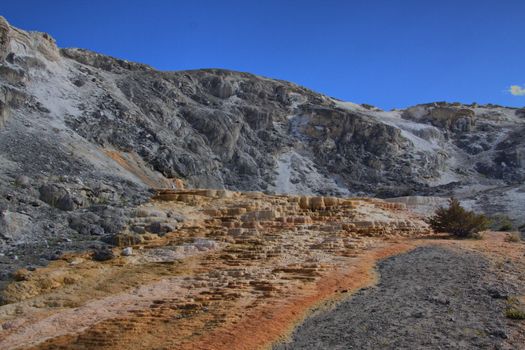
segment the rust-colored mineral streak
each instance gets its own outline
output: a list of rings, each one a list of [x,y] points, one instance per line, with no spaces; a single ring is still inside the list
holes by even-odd
[[[413,239],[431,233],[427,225],[419,218],[407,212],[403,206],[374,199],[344,199],[331,197],[281,196],[202,189],[198,190],[160,190],[151,202],[138,209],[128,232],[124,232],[122,242],[135,242],[132,256],[120,256],[108,262],[91,261],[89,254],[73,254],[36,271],[20,271],[18,281],[12,283],[4,292],[4,298],[13,302],[0,308],[1,335],[0,344],[1,349],[29,348],[50,349],[253,349],[266,347],[283,337],[313,309],[375,282],[374,265],[380,259],[406,251],[422,243]],[[167,232],[137,236],[131,232],[132,225],[153,225],[159,229],[167,228]]]

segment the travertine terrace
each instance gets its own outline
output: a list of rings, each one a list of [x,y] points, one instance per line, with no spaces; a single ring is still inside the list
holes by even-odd
[[[0,320],[3,330],[2,348],[25,348],[30,345],[40,348],[159,348],[210,348],[206,338],[215,337],[215,347],[220,348],[236,342],[233,329],[248,327],[254,320],[267,326],[263,333],[243,345],[237,344],[236,348],[254,348],[274,341],[303,316],[306,311],[317,303],[347,290],[337,288],[355,288],[372,282],[373,256],[389,255],[388,247],[396,244],[403,250],[405,238],[428,234],[429,230],[424,222],[406,211],[404,205],[372,199],[346,199],[327,197],[282,196],[214,190],[160,190],[152,201],[138,208],[129,225],[130,232],[138,225],[153,224],[163,228],[170,227],[172,231],[160,235],[148,233],[141,235],[125,233],[120,236],[122,244],[135,242],[132,256],[119,256],[122,248],[114,248],[117,258],[104,262],[93,261],[88,253],[67,255],[47,267],[32,271],[22,270],[17,273],[17,280],[4,291],[4,298],[13,302],[0,308]],[[365,256],[372,259],[365,264],[358,259]]]
[[[230,190],[318,196],[395,198],[428,213],[452,195],[470,209],[491,215],[505,213],[517,228],[524,223],[525,201],[525,109],[488,105],[438,102],[418,105],[401,110],[384,111],[369,105],[341,101],[290,82],[222,69],[162,72],[143,64],[131,62],[82,49],[60,49],[50,34],[18,30],[0,16],[0,290],[9,283],[14,272],[21,268],[44,266],[64,252],[85,250],[107,242],[132,245],[152,236],[143,233],[164,234],[181,225],[175,215],[159,223],[159,216],[133,216],[134,211],[149,200],[152,188],[172,187],[174,179],[181,179],[191,188],[224,188]],[[221,233],[251,235],[251,227],[225,227]],[[136,221],[128,231],[141,237],[122,234],[130,218]],[[238,215],[229,225],[250,225]],[[313,225],[333,225],[332,221],[320,223],[313,214]],[[299,227],[293,223],[274,220],[280,225]],[[362,216],[361,221],[382,221]],[[322,203],[312,198],[312,208]],[[307,216],[298,211],[289,216]],[[323,199],[324,207],[332,205]],[[260,223],[273,220],[260,218]],[[236,199],[248,201],[243,195]]]

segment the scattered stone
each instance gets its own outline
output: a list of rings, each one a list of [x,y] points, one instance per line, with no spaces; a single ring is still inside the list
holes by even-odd
[[[133,248],[131,247],[127,247],[122,250],[122,255],[125,256],[129,256],[133,255]]]
[[[83,204],[82,200],[76,197],[74,197],[64,188],[60,186],[52,184],[47,184],[42,186],[41,186],[39,190],[40,194],[40,199],[44,202],[52,206],[65,211],[71,211],[77,208]]]
[[[115,258],[115,255],[111,249],[107,248],[100,248],[96,250],[95,250],[92,255],[93,260],[98,261],[107,261],[112,259]]]
[[[145,233],[146,231],[144,226],[138,225],[133,225],[131,228],[131,229],[134,233],[141,234]]]
[[[507,292],[495,287],[492,287],[487,290],[489,295],[493,298],[496,299],[507,299],[508,295],[508,293]]]
[[[30,178],[24,175],[20,175],[16,177],[15,181],[15,185],[25,188],[29,188],[31,185],[31,183]]]
[[[217,249],[218,247],[218,243],[212,240],[202,239],[197,239],[193,244],[199,251],[203,251]]]
[[[27,269],[24,268],[20,269],[13,274],[13,279],[16,281],[25,281],[29,279],[31,275],[31,272]]]
[[[158,222],[158,221],[152,223],[145,227],[146,231],[157,234],[163,234],[174,231],[176,227],[168,223],[162,222]]]
[[[123,247],[136,245],[142,243],[145,238],[145,235],[132,234],[122,233],[123,234],[118,234],[105,237],[103,239],[104,242],[118,247]]]
[[[153,217],[162,218],[167,216],[166,213],[158,210],[142,207],[144,208],[140,208],[135,211],[135,216],[138,217]]]
[[[489,330],[489,334],[492,336],[497,337],[503,339],[507,339],[507,335],[505,331],[502,329],[498,329],[490,331]]]

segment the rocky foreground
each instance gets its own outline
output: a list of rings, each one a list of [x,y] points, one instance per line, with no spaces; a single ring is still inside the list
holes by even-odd
[[[373,268],[377,261],[421,246],[434,245],[453,247],[458,253],[438,253],[438,259],[427,253],[415,259],[403,258],[395,273],[381,277],[375,311],[361,311],[358,306],[349,308],[348,322],[362,317],[388,315],[414,291],[434,305],[452,308],[451,315],[477,310],[483,301],[482,317],[469,319],[470,330],[463,330],[463,318],[445,320],[449,328],[456,324],[458,337],[496,337],[487,343],[483,339],[480,344],[500,344],[504,340],[511,344],[524,335],[519,323],[513,332],[505,323],[505,298],[523,295],[523,243],[505,243],[503,234],[476,241],[443,240],[433,234],[419,217],[407,211],[404,206],[375,199],[344,199],[331,197],[281,196],[253,192],[243,193],[220,190],[164,190],[158,192],[152,201],[138,208],[128,230],[153,223],[167,231],[160,234],[143,233],[141,241],[129,241],[135,236],[124,233],[118,236],[121,247],[105,251],[65,254],[45,268],[17,270],[14,281],[5,288],[1,297],[9,304],[0,307],[0,348],[5,349],[91,349],[253,349],[267,347],[282,340],[314,307],[346,298],[357,289],[373,285],[378,280]],[[381,318],[391,326],[411,317],[432,322],[432,314],[442,309],[424,308],[416,299],[406,300],[409,315]],[[469,291],[490,266],[494,274],[494,297],[489,289]],[[492,265],[473,254],[464,250],[478,250],[492,260]],[[322,327],[308,336],[325,338]],[[375,307],[368,299],[362,302],[363,307]],[[179,227],[168,229],[176,217]],[[337,340],[340,336],[333,332],[331,342]],[[438,281],[443,293],[434,290]],[[390,286],[388,280],[405,285]],[[440,272],[433,278],[433,268]]]
[[[322,312],[308,319],[294,333],[291,341],[278,345],[275,349],[517,349],[524,348],[524,326],[506,319],[503,311],[507,306],[509,296],[525,291],[521,282],[501,279],[501,272],[491,266],[483,256],[457,248],[429,246],[418,248],[408,253],[393,257],[379,263],[380,280],[377,285],[359,292],[350,299],[340,303],[330,310]],[[515,275],[523,277],[523,272]]]
[[[66,255],[48,266],[34,271],[20,270],[15,274],[16,281],[6,287],[2,296],[7,305],[0,307],[2,336],[0,347],[9,348],[36,346],[43,348],[60,345],[69,348],[95,347],[104,348],[208,348],[208,342],[227,348],[249,348],[261,346],[276,339],[317,301],[372,281],[368,271],[375,255],[388,254],[392,249],[385,244],[384,239],[400,239],[429,234],[429,230],[425,223],[405,210],[403,205],[371,199],[343,199],[332,197],[271,196],[260,193],[242,193],[220,190],[160,190],[153,201],[138,208],[128,230],[152,223],[168,231],[158,234],[144,233],[139,241],[129,241],[136,236],[125,233],[117,236],[122,247],[109,250]],[[253,341],[247,342],[238,331],[239,327],[252,327]],[[365,250],[367,265],[353,264]],[[176,218],[180,221],[177,228],[167,228]],[[377,253],[370,253],[370,249],[379,249]]]

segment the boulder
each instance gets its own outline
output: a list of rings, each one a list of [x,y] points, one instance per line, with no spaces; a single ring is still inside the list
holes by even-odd
[[[26,231],[30,230],[31,218],[30,216],[20,213],[14,212],[7,210],[3,210],[5,211],[0,211],[0,239],[11,240],[16,240],[22,234]]]
[[[83,213],[71,213],[68,217],[68,221],[69,227],[73,229],[79,233],[85,235],[103,235],[105,232],[104,228],[100,224],[101,218],[97,215],[91,212],[85,212]]]
[[[111,249],[104,247],[103,248],[99,248],[93,251],[92,255],[92,259],[96,261],[107,261],[112,259],[116,257],[114,253]]]
[[[53,184],[46,184],[41,186],[39,190],[40,196],[40,200],[56,208],[66,211],[71,211],[81,206],[84,202],[78,197],[72,196],[66,188]]]
[[[15,185],[16,185],[23,188],[29,188],[31,184],[30,178],[24,175],[20,175],[16,177],[15,181]]]

